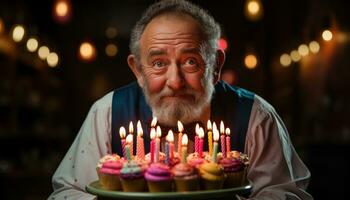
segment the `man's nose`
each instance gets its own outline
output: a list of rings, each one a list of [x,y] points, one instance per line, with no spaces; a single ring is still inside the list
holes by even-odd
[[[184,85],[185,84],[184,81],[182,72],[180,68],[177,64],[173,64],[169,66],[167,73],[167,86],[173,89],[173,90],[177,90],[181,89]]]

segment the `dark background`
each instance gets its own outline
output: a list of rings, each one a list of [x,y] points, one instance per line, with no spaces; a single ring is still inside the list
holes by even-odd
[[[141,0],[121,1],[72,1],[72,15],[68,23],[61,23],[53,18],[52,11],[55,1],[35,1],[14,0],[0,2],[0,18],[5,26],[0,34],[0,175],[1,199],[45,199],[51,192],[51,177],[76,135],[92,103],[110,91],[134,80],[132,73],[127,66],[128,44],[130,31],[142,12],[152,1]],[[349,149],[350,133],[350,97],[349,93],[350,85],[349,44],[350,40],[349,5],[348,1],[324,0],[296,0],[262,1],[264,16],[258,21],[248,21],[243,12],[245,0],[227,1],[198,1],[194,2],[206,8],[223,27],[223,36],[228,42],[227,57],[223,72],[234,78],[233,84],[253,91],[267,100],[274,106],[286,124],[295,147],[301,157],[312,173],[312,177],[308,191],[317,199],[345,199],[345,182],[349,177],[349,161],[346,156]],[[41,44],[47,45],[59,55],[59,66],[52,68],[38,58],[37,54],[26,51],[25,42],[29,36],[36,36]],[[312,39],[320,43],[320,52],[306,56],[299,62],[293,63],[288,67],[282,67],[279,61],[281,55],[295,49],[302,43],[308,44]],[[79,45],[85,41],[90,41],[95,45],[97,52],[95,60],[88,62],[80,60],[78,54]],[[23,41],[18,43],[11,41],[10,33],[14,24],[23,24],[28,32]],[[244,67],[244,56],[252,51],[258,58],[258,65],[253,71]],[[118,54],[112,58],[104,53],[105,46],[110,43],[118,45]],[[321,32],[327,28],[333,31],[333,39],[328,42],[322,41]],[[118,30],[117,37],[107,38],[105,32],[110,25]]]

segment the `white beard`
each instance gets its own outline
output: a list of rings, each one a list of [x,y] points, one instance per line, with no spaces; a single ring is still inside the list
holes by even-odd
[[[163,124],[169,126],[176,126],[178,120],[185,124],[198,120],[199,120],[205,108],[210,105],[211,98],[214,91],[214,85],[212,80],[213,78],[211,74],[203,78],[202,81],[203,91],[199,92],[194,90],[187,85],[186,85],[184,89],[180,91],[174,91],[170,88],[166,86],[163,89],[163,90],[157,93],[151,94],[148,89],[148,83],[144,77],[143,77],[145,85],[144,85],[143,89],[147,102],[150,106],[152,110],[154,116],[157,117],[158,121]],[[189,96],[192,98],[181,99],[180,97],[176,98],[171,98],[166,100],[162,99],[165,97],[174,96],[175,95],[184,95]]]

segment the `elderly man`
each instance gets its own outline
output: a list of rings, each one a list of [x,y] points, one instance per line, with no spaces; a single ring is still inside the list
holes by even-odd
[[[73,144],[52,178],[54,191],[49,198],[54,199],[71,198],[92,199],[97,198],[83,191],[87,184],[98,179],[95,169],[96,164],[101,157],[111,152],[121,154],[120,141],[118,130],[119,126],[127,126],[130,121],[140,120],[146,130],[152,117],[157,117],[159,122],[162,126],[175,127],[178,120],[187,125],[197,122],[205,124],[209,118],[214,121],[222,120],[233,129],[233,147],[248,154],[250,161],[247,176],[253,187],[250,199],[313,199],[305,190],[311,175],[308,170],[299,158],[291,143],[285,126],[271,105],[258,96],[248,91],[236,87],[232,87],[219,80],[220,71],[225,59],[224,52],[217,48],[217,41],[220,36],[220,27],[206,11],[186,1],[176,0],[164,0],[150,6],[137,23],[132,32],[130,44],[131,53],[128,57],[129,66],[137,78],[137,83],[133,83],[108,94],[96,102],[92,107]],[[149,134],[145,134],[145,140],[149,142]],[[190,140],[194,136],[189,134]],[[150,151],[148,146],[145,151]]]

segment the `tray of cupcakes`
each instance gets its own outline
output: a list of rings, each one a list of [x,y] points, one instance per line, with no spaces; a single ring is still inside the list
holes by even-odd
[[[188,137],[184,132],[182,124],[179,121],[178,126],[179,131],[178,136],[178,143],[174,146],[174,133],[170,130],[166,137],[164,152],[160,152],[161,134],[161,127],[153,125],[150,131],[150,152],[145,155],[142,137],[142,128],[139,122],[137,126],[136,155],[132,152],[133,138],[132,130],[129,125],[129,133],[127,137],[125,128],[120,127],[120,135],[122,139],[123,158],[115,154],[109,154],[100,159],[96,169],[99,179],[86,186],[87,192],[98,196],[99,199],[210,199],[227,198],[234,199],[236,195],[246,195],[250,193],[251,187],[246,178],[246,173],[249,162],[247,155],[237,151],[231,151],[229,138],[230,132],[228,128],[224,129],[222,122],[220,125],[220,132],[225,136],[220,138],[220,134],[214,122],[211,129],[208,121],[208,152],[203,152],[203,145],[204,129],[196,125],[196,135],[194,143],[194,152],[188,155]],[[221,138],[221,152],[219,152],[219,147],[218,143]],[[176,145],[178,150],[174,151]]]

